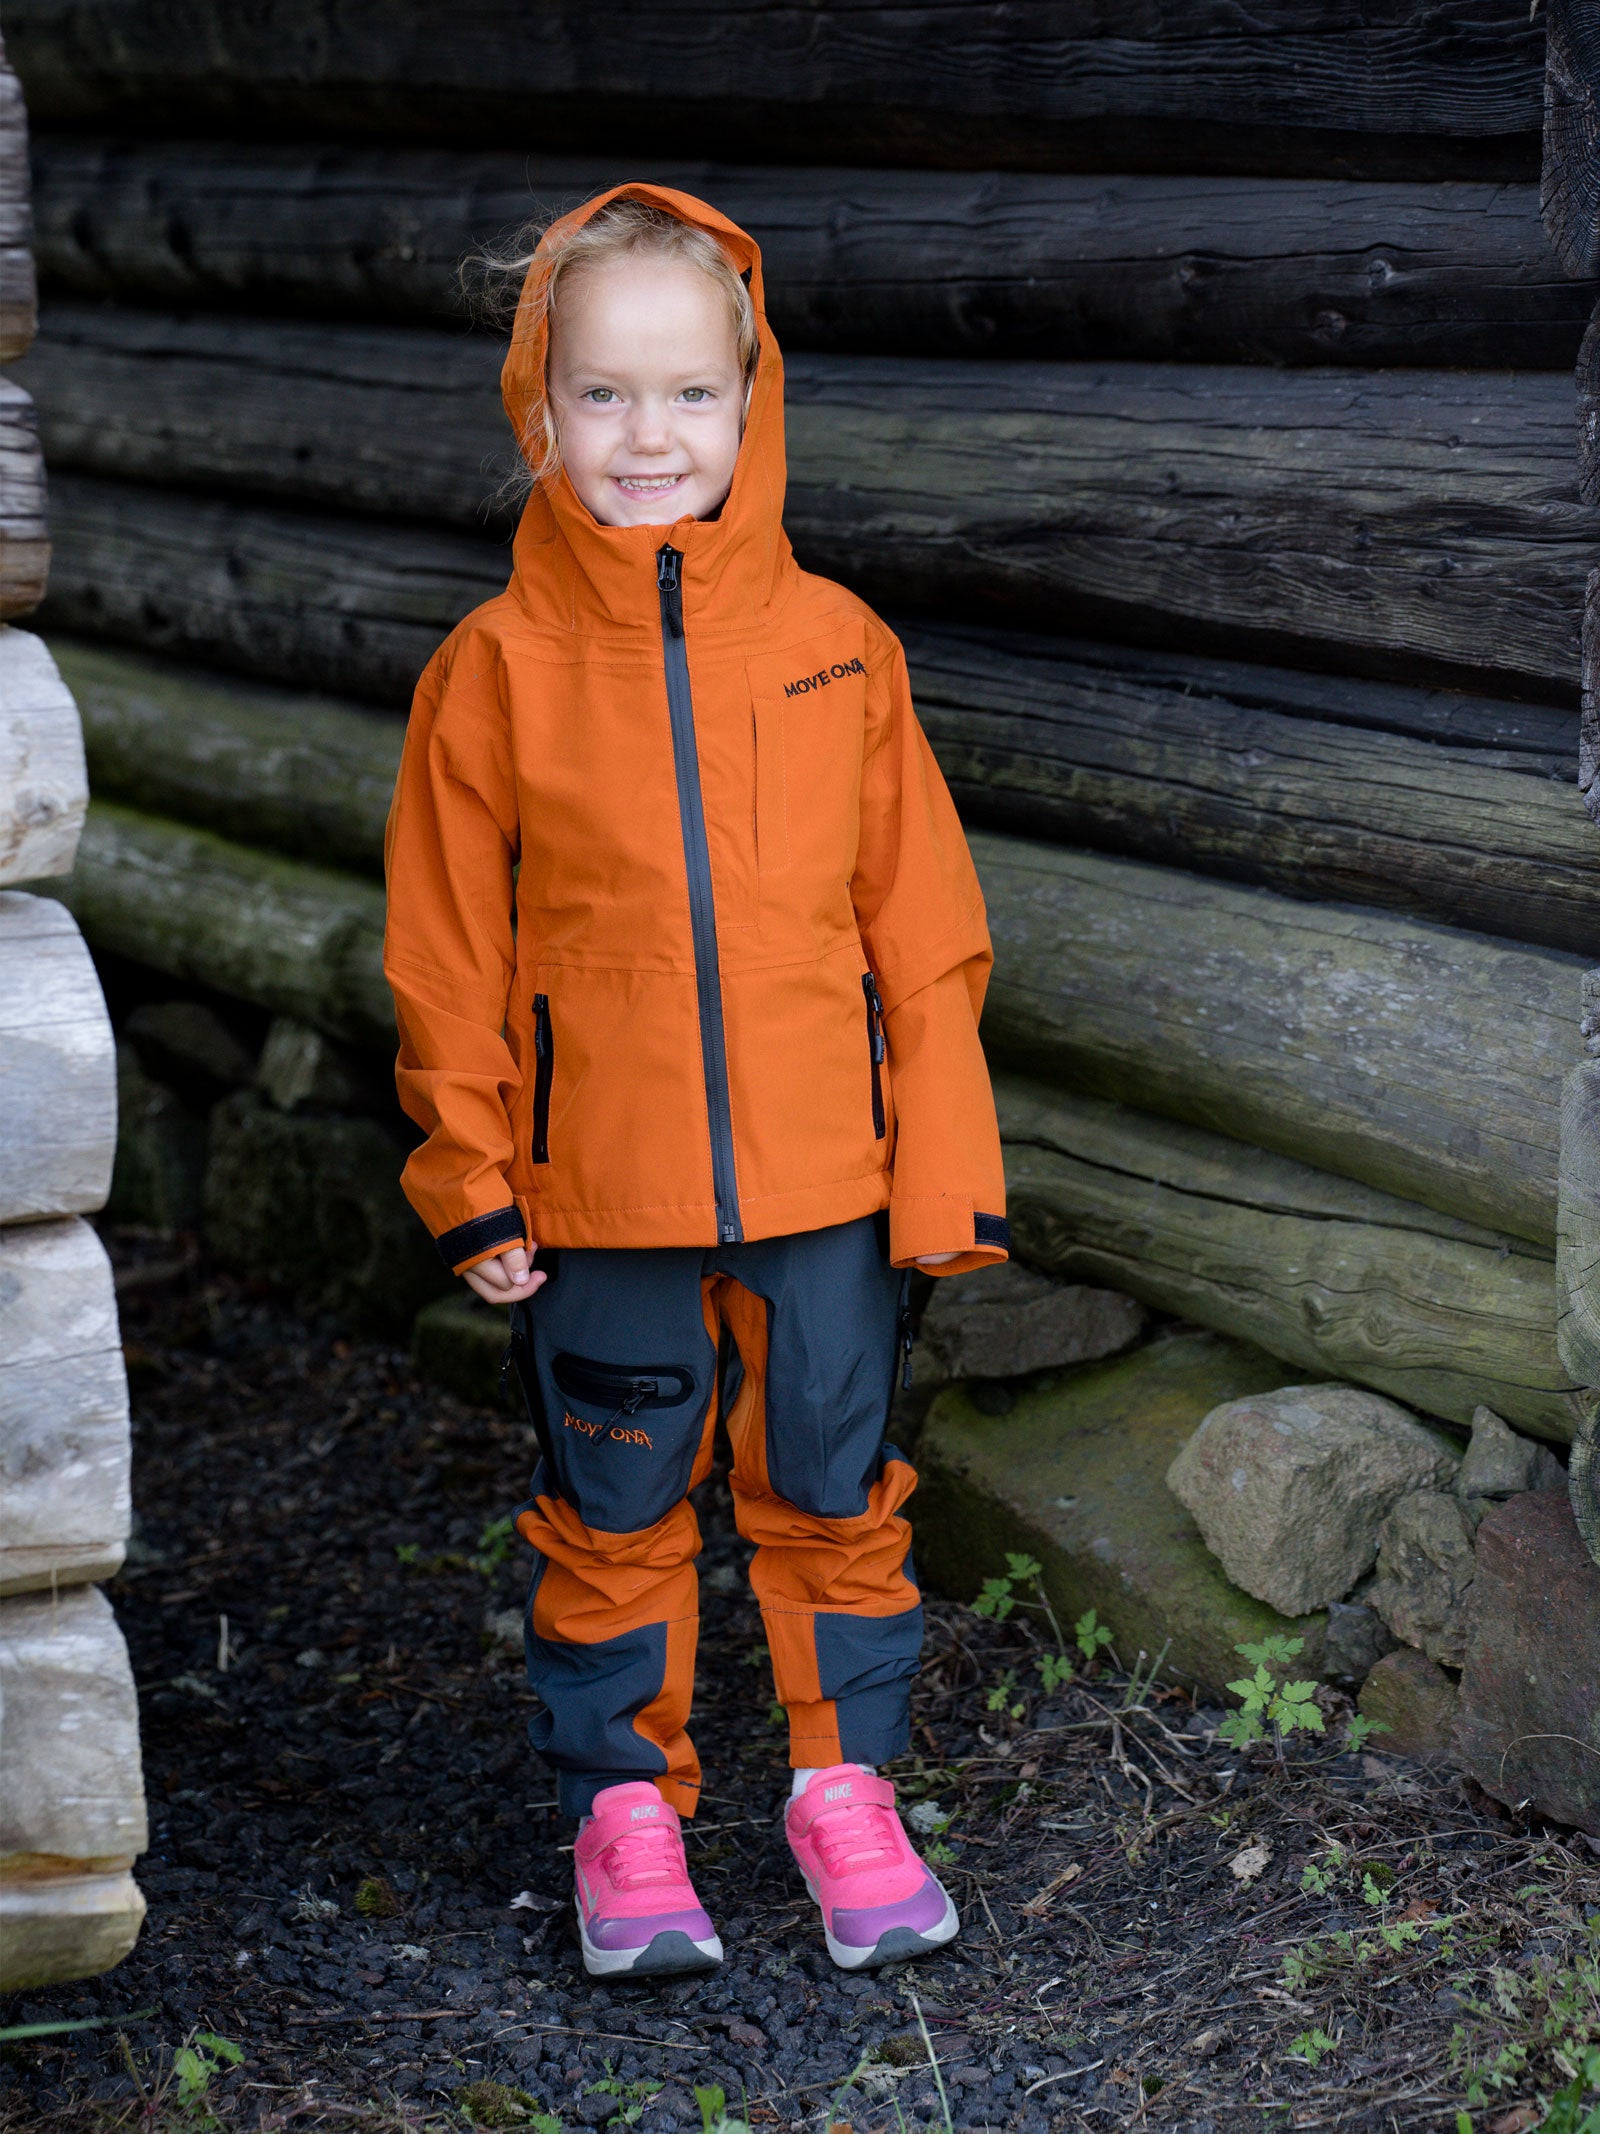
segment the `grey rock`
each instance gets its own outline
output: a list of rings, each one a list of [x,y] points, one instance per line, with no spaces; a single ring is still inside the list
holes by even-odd
[[[1115,1291],[1059,1282],[1013,1260],[1002,1265],[938,1279],[920,1321],[918,1377],[930,1385],[958,1379],[999,1379],[1097,1359],[1126,1348],[1143,1330],[1148,1316],[1137,1300]]]
[[[224,1017],[207,1004],[190,999],[142,1004],[129,1015],[123,1031],[149,1073],[176,1086],[190,1101],[209,1102],[225,1090],[248,1085],[256,1068],[253,1051]]]
[[[1454,1486],[1462,1498],[1502,1499],[1531,1490],[1563,1488],[1566,1481],[1565,1469],[1547,1446],[1514,1432],[1494,1411],[1481,1404],[1473,1414],[1470,1439]]]
[[[1399,1754],[1435,1763],[1449,1761],[1451,1732],[1457,1709],[1458,1688],[1441,1667],[1416,1650],[1402,1646],[1384,1657],[1369,1674],[1358,1695],[1360,1714],[1386,1730],[1372,1745],[1381,1752]]]
[[[430,1298],[451,1287],[451,1278],[398,1188],[405,1150],[373,1119],[280,1113],[251,1091],[240,1091],[213,1109],[204,1193],[205,1239],[224,1265],[260,1276],[369,1330],[401,1331]]]
[[[206,1154],[205,1118],[190,1108],[173,1089],[149,1076],[132,1046],[124,1040],[117,1047],[118,1138],[106,1215],[114,1223],[146,1225],[157,1230],[186,1230],[198,1225]]]
[[[279,1110],[290,1112],[303,1108],[333,1111],[369,1109],[373,1095],[372,1077],[359,1057],[318,1030],[287,1016],[278,1016],[270,1026],[255,1075],[256,1085]]]
[[[1397,1642],[1386,1624],[1365,1601],[1339,1602],[1329,1603],[1326,1651],[1326,1670],[1330,1680],[1342,1686],[1352,1686],[1364,1681],[1379,1660],[1394,1649]]]
[[[1201,1535],[1235,1584],[1287,1615],[1305,1614],[1347,1594],[1375,1561],[1380,1526],[1397,1501],[1418,1489],[1449,1486],[1459,1462],[1451,1443],[1389,1400],[1356,1386],[1330,1384],[1285,1387],[1225,1404],[1209,1413],[1169,1468],[1168,1485],[1194,1517]]]
[[[1476,1570],[1472,1527],[1458,1498],[1443,1490],[1422,1490],[1402,1498],[1384,1520],[1379,1539],[1378,1570],[1369,1595],[1370,1604],[1402,1643],[1415,1647],[1443,1666],[1460,1667],[1465,1659],[1468,1628],[1468,1596]]]

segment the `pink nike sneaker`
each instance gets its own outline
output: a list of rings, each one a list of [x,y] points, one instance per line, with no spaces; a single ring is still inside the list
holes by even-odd
[[[595,1795],[591,1817],[579,1833],[574,1852],[576,1905],[585,1968],[591,1976],[683,1974],[714,1968],[723,1960],[722,1945],[688,1875],[679,1816],[648,1780],[614,1785]]]
[[[820,1770],[788,1805],[784,1819],[789,1843],[810,1892],[821,1909],[829,1954],[837,1966],[852,1971],[926,1953],[955,1938],[960,1920],[950,1896],[914,1851],[895,1810],[892,1783],[852,1763]]]

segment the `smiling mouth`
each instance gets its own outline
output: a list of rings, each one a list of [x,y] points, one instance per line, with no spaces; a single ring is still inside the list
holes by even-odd
[[[638,475],[613,477],[619,487],[627,492],[640,495],[656,495],[675,487],[688,478],[686,473],[652,476]]]

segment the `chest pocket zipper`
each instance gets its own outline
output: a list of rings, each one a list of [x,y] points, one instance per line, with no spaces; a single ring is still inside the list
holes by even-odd
[[[532,1160],[536,1165],[550,1162],[548,1143],[549,1117],[553,1071],[553,1035],[547,994],[537,993],[533,997],[534,1022],[535,1072],[532,1137]]]
[[[883,1139],[886,1133],[886,1118],[883,1084],[883,1066],[886,1056],[886,1043],[883,1026],[883,1005],[873,972],[869,971],[862,976],[871,1069],[871,1096],[873,1125],[876,1138]]]

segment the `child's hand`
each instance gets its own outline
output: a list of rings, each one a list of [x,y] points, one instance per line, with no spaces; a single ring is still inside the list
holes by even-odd
[[[941,1253],[919,1256],[916,1263],[919,1267],[932,1269],[946,1264],[961,1256],[956,1252],[945,1252]]]
[[[545,1272],[533,1270],[529,1254],[525,1247],[517,1246],[464,1272],[463,1278],[485,1302],[498,1306],[509,1306],[530,1298],[547,1279]]]

